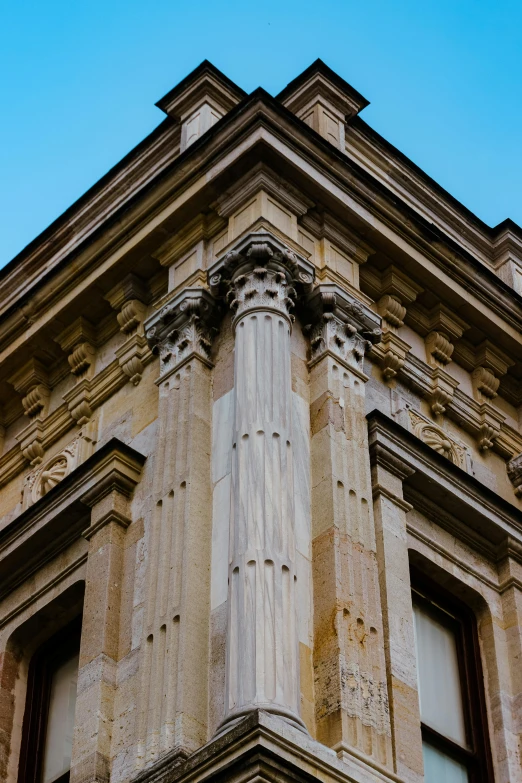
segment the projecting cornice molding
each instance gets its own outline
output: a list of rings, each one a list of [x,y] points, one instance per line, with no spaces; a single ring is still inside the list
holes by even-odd
[[[129,499],[139,481],[146,457],[120,440],[113,438],[74,469],[74,455],[69,453],[71,470],[67,471],[58,454],[54,474],[52,463],[47,477],[40,471],[35,477],[38,489],[31,505],[0,531],[0,582],[3,594],[12,590],[13,586],[75,539],[79,538],[85,529],[91,505],[109,492],[117,492]],[[58,469],[61,464],[65,469],[63,475],[59,475]]]
[[[478,534],[499,549],[509,538],[522,542],[522,512],[480,482],[461,467],[458,460],[453,461],[446,456],[446,449],[451,448],[453,444],[444,445],[442,435],[438,447],[423,441],[377,409],[367,415],[369,431],[369,444],[371,461],[387,466],[395,475],[404,474],[405,498],[409,499],[405,488],[411,487],[456,518],[469,529],[470,536]]]

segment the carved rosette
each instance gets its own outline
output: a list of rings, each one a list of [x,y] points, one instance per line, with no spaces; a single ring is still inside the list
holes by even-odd
[[[310,338],[311,366],[325,355],[330,354],[363,375],[364,356],[372,346],[381,340],[380,317],[335,284],[326,283],[318,285],[306,301],[306,311],[312,322],[304,328]]]
[[[76,438],[65,447],[59,454],[55,455],[26,476],[23,486],[22,495],[22,504],[24,510],[41,499],[93,453],[96,441],[95,426],[91,423],[82,429]]]
[[[414,434],[418,437],[426,444],[459,467],[466,469],[466,452],[464,448],[452,438],[451,439],[442,428],[436,426],[413,410],[409,410],[409,415],[411,427]]]
[[[151,350],[160,356],[160,379],[163,379],[174,370],[195,356],[211,367],[210,355],[213,337],[217,331],[219,311],[216,301],[204,288],[187,288],[162,307],[160,311],[145,322],[146,337]]]

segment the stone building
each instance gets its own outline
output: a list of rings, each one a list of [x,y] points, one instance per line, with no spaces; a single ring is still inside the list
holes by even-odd
[[[274,98],[260,88],[248,95],[206,61],[156,104],[166,116],[158,128],[1,271],[0,288],[0,779],[9,783],[303,782],[342,783],[520,783],[522,779],[522,229],[508,220],[490,229],[360,119],[367,100],[318,60]]]

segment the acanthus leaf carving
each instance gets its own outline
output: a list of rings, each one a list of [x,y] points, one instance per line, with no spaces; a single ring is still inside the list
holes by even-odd
[[[484,400],[484,398],[493,399],[496,397],[500,381],[489,368],[482,366],[474,368],[472,375],[472,381],[475,392],[479,400]]]
[[[403,326],[406,313],[406,308],[401,302],[399,298],[395,295],[385,294],[379,300],[377,304],[377,310],[387,324],[394,328],[399,328]]]
[[[243,315],[254,310],[271,311],[285,316],[291,323],[294,319],[292,312],[298,299],[303,298],[311,291],[315,272],[312,264],[286,246],[268,231],[262,230],[249,234],[238,243],[235,248],[229,251],[209,269],[208,278],[211,292],[217,297],[225,300],[233,312],[232,323],[234,328]]]
[[[203,288],[196,287],[185,289],[164,306],[145,323],[146,339],[152,352],[160,355],[160,378],[164,378],[168,373],[195,356],[210,366],[212,341],[217,329],[219,310],[214,297]]]
[[[454,346],[450,341],[449,337],[445,333],[438,331],[431,331],[426,337],[425,341],[428,363],[432,366],[439,367],[443,367],[450,362],[454,350]]]
[[[304,330],[310,336],[311,365],[328,353],[332,354],[350,367],[363,375],[364,357],[374,344],[378,344],[382,337],[379,316],[337,285],[332,283],[325,283],[317,286],[307,298],[305,305],[305,312],[310,321]]]
[[[85,378],[91,378],[94,373],[95,351],[94,347],[95,341],[95,330],[92,324],[85,317],[80,316],[57,336],[55,340],[67,355],[72,374],[77,378],[77,382],[81,382]]]
[[[33,357],[12,377],[8,381],[22,397],[22,404],[24,409],[24,413],[32,420],[37,418],[42,420],[47,414],[50,395],[50,386],[49,386],[47,369],[43,361],[37,358]]]

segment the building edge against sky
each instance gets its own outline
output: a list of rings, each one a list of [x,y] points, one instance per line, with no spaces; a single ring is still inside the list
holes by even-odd
[[[359,116],[369,101],[318,60],[274,98],[260,88],[248,95],[206,61],[156,104],[167,117],[151,134],[0,272],[0,768],[2,779],[19,783],[163,781],[440,781],[522,781],[522,229],[509,220],[488,228],[367,125]]]

